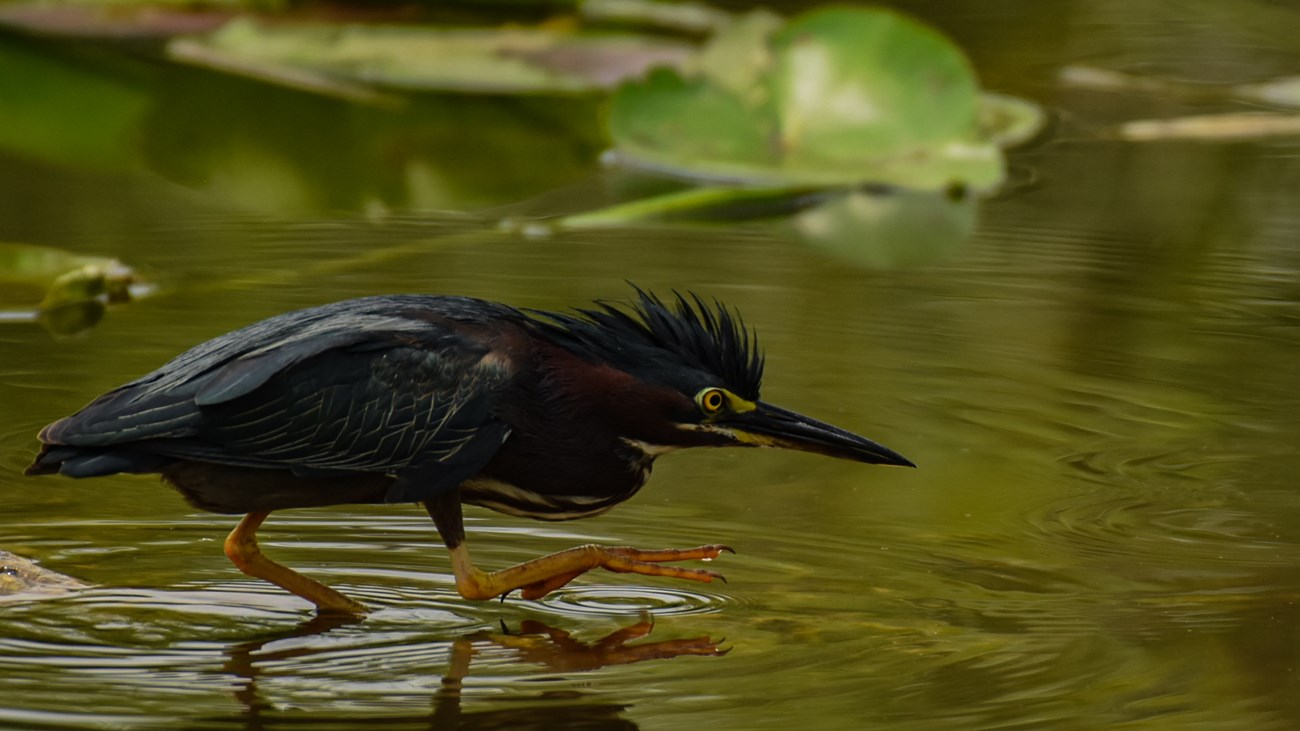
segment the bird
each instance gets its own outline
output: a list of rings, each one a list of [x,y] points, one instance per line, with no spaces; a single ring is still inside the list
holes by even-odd
[[[655,550],[588,544],[489,572],[476,567],[466,545],[462,504],[477,505],[512,516],[554,521],[596,516],[633,497],[646,482],[655,459],[680,448],[729,446],[787,448],[865,463],[914,466],[913,462],[875,441],[759,399],[766,361],[756,335],[733,308],[688,291],[665,298],[631,284],[636,293],[623,302],[604,300],[563,311],[525,309],[477,298],[449,295],[380,295],[357,298],[280,314],[196,345],[152,372],[97,397],[80,411],[47,425],[39,434],[41,447],[26,475],[59,474],[74,478],[156,473],[198,510],[242,516],[223,545],[234,566],[313,603],[318,614],[365,615],[365,605],[264,555],[255,534],[270,513],[287,509],[356,504],[421,503],[449,552],[456,591],[467,600],[502,598],[517,590],[524,599],[540,599],[592,569],[706,582],[723,579],[718,572],[675,564],[716,558],[732,549],[722,544]]]

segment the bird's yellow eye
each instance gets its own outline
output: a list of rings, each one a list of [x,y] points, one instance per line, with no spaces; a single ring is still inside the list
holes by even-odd
[[[710,388],[702,391],[697,395],[696,400],[702,411],[709,415],[716,414],[722,410],[727,401],[725,393],[720,389],[714,388]]]

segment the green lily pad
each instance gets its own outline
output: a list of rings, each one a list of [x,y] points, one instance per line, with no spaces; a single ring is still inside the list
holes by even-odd
[[[958,48],[934,30],[893,12],[835,8],[815,12],[791,22],[772,38],[777,61],[772,76],[773,102],[780,119],[781,143],[792,167],[823,167],[841,162],[854,166],[885,156],[894,156],[925,148],[940,148],[952,141],[972,139],[976,120],[979,90],[972,68]]]
[[[630,155],[649,166],[675,169],[685,160],[708,161],[709,177],[751,179],[772,173],[781,161],[775,143],[776,121],[770,110],[753,108],[736,96],[705,80],[688,80],[670,69],[658,69],[642,82],[626,86],[619,90],[609,111],[608,123],[618,145],[619,156]]]
[[[932,191],[957,186],[987,190],[1003,179],[1004,163],[999,143],[1026,137],[1041,124],[1041,117],[1028,114],[1029,103],[982,95],[969,63],[956,45],[925,25],[889,10],[841,7],[816,10],[775,27],[768,16],[741,18],[707,47],[693,76],[666,69],[620,88],[611,101],[608,127],[620,160],[698,180],[764,185],[850,185],[869,181]]]

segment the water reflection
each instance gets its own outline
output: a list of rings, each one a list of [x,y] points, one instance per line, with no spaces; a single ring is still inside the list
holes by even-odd
[[[519,707],[466,710],[465,681],[471,677],[475,656],[493,655],[489,671],[504,662],[522,662],[537,669],[533,672],[570,674],[597,670],[605,667],[687,656],[717,657],[729,652],[707,636],[691,638],[633,643],[651,634],[654,624],[648,616],[637,623],[618,629],[595,641],[583,642],[564,630],[536,620],[524,620],[513,633],[502,619],[500,632],[479,630],[451,640],[441,681],[431,698],[432,710],[427,716],[384,716],[367,718],[367,723],[408,728],[453,729],[504,728],[551,728],[634,729],[639,726],[622,717],[625,706],[585,700],[590,693],[572,689],[546,691],[512,699]],[[319,642],[332,632],[364,621],[354,617],[320,615],[289,631],[269,638],[236,643],[228,647],[222,671],[238,679],[233,695],[242,708],[245,729],[260,729],[277,720],[277,706],[258,685],[262,678],[274,676],[278,668],[297,666],[303,661],[322,662],[333,649],[329,642]],[[330,726],[332,719],[314,718],[313,727]],[[340,718],[336,721],[360,722],[360,717]]]

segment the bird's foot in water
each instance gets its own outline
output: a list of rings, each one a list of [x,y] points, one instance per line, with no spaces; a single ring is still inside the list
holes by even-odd
[[[691,548],[647,550],[629,547],[611,547],[589,544],[541,557],[500,571],[484,573],[473,566],[463,543],[451,551],[458,592],[467,599],[490,599],[519,589],[524,599],[539,599],[560,588],[587,571],[600,568],[619,573],[630,573],[690,580],[706,583],[726,580],[720,573],[703,569],[678,567],[663,564],[680,561],[717,559],[723,552],[735,552],[725,545],[708,545]]]

